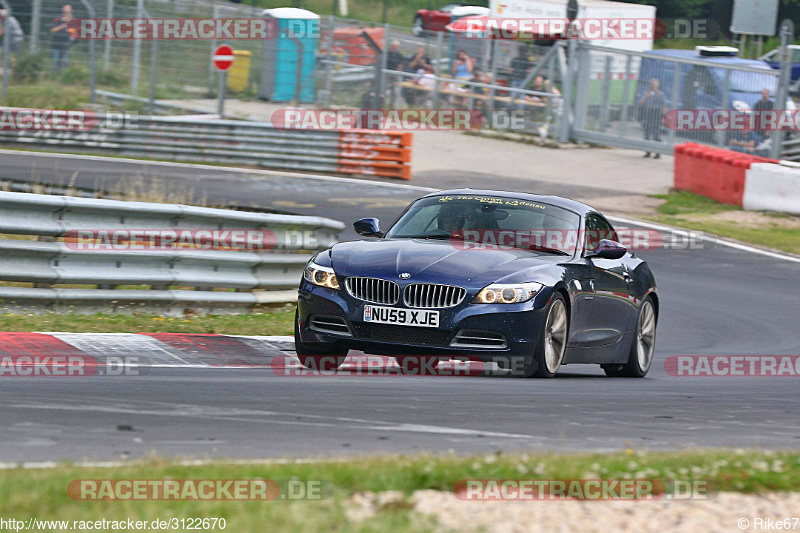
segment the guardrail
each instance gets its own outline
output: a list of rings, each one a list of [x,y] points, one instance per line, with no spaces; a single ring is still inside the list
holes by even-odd
[[[233,312],[262,304],[294,301],[302,269],[313,252],[330,247],[344,226],[341,222],[318,217],[251,213],[173,204],[158,204],[4,192],[0,192],[0,249],[0,293],[0,310],[34,312],[45,310],[66,310],[78,313],[106,311],[115,312],[141,312],[155,309],[164,314],[180,314],[188,309],[203,312]],[[225,244],[224,249],[210,250],[182,247],[180,240],[170,245],[149,246],[140,232],[172,232],[176,235],[198,235],[197,230],[212,232]],[[236,231],[269,236],[266,246],[253,247],[242,239],[230,241]],[[109,234],[129,236],[127,240],[107,240],[107,247],[97,246],[97,240],[81,239],[81,230],[97,237],[102,229]],[[19,236],[37,236],[40,240],[26,240]]]
[[[183,121],[178,117],[139,116],[131,123],[109,128],[100,115],[97,128],[87,130],[25,129],[12,130],[0,129],[0,143],[114,154],[161,159],[245,164],[273,168],[359,175],[371,175],[409,179],[412,133],[375,130],[325,130],[276,128],[267,123],[245,121],[188,119]]]

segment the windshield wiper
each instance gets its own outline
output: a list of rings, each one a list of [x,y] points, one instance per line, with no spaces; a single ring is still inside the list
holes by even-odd
[[[526,248],[532,251],[537,252],[547,253],[555,255],[561,255],[568,256],[572,254],[559,249],[550,248],[546,247],[537,246],[535,247]]]
[[[432,234],[430,235],[422,235],[402,236],[394,237],[396,238],[419,239],[445,240],[454,239],[463,239],[463,237],[458,237],[457,235],[447,234]]]

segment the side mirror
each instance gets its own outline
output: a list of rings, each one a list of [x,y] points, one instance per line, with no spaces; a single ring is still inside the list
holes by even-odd
[[[586,253],[586,257],[598,257],[604,259],[620,259],[627,253],[627,249],[618,242],[607,239],[601,239],[599,242],[595,250]]]
[[[364,218],[354,222],[353,227],[357,234],[368,237],[382,237],[383,235],[380,231],[379,219],[375,218]]]

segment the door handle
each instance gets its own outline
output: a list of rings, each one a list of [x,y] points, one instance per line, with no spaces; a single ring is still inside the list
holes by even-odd
[[[626,271],[623,275],[624,280],[629,284],[634,282],[634,278],[627,272]]]

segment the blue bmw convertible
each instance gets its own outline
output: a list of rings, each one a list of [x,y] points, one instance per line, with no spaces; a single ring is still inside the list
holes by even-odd
[[[563,364],[600,364],[608,376],[645,377],[652,363],[659,307],[655,279],[647,263],[621,245],[615,229],[601,213],[582,203],[558,197],[484,190],[461,189],[435,192],[412,202],[385,232],[375,217],[358,220],[353,227],[365,239],[339,243],[309,260],[300,283],[295,330],[296,353],[302,364],[310,368],[341,365],[350,349],[402,359],[412,357],[440,360],[467,357],[495,363],[501,368],[526,377],[553,377]]]

